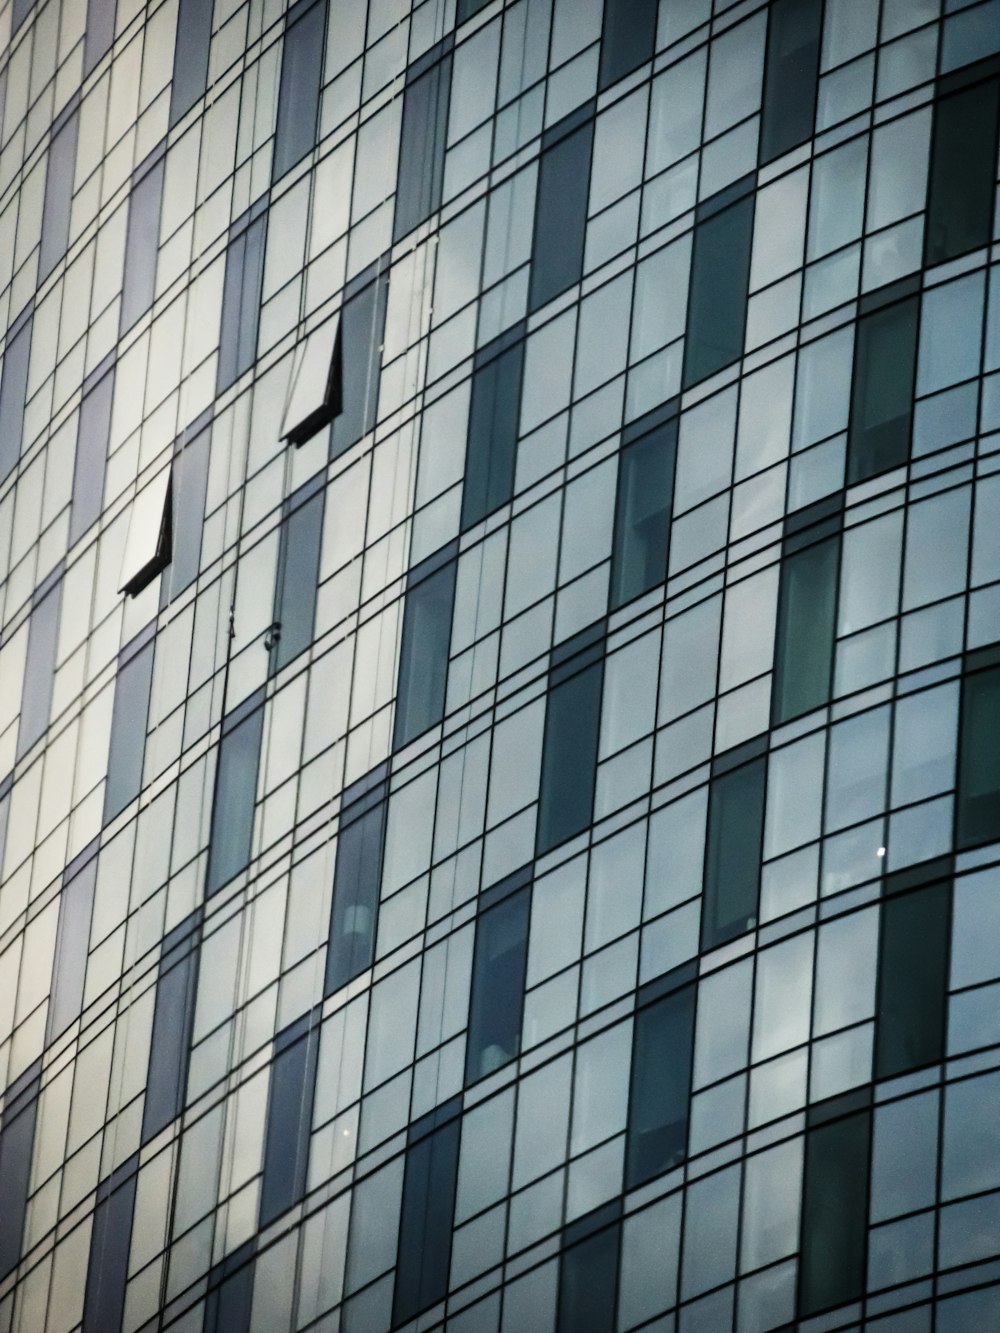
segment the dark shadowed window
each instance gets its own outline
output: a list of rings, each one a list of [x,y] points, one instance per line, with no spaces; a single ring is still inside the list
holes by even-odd
[[[200,912],[196,912],[176,927],[164,939],[158,972],[142,1125],[141,1140],[144,1144],[157,1135],[181,1113],[185,1104],[189,1056],[197,986],[200,938]]]
[[[270,1072],[265,1150],[260,1202],[260,1227],[265,1226],[303,1197],[305,1191],[318,1043],[318,1030],[310,1025],[310,1015],[306,1015],[275,1036],[275,1053]]]
[[[277,126],[273,158],[272,179],[277,180],[314,147],[324,47],[325,5],[314,0],[300,0],[287,12],[278,99]]]
[[[657,0],[605,0],[601,45],[599,88],[603,90],[651,59],[654,51],[659,4]]]
[[[951,927],[951,884],[949,879],[907,892],[893,892],[901,878],[904,889],[913,872],[904,872],[885,881],[887,895],[882,904],[879,956],[875,1065],[877,1078],[890,1078],[942,1059],[944,1052],[949,946]]]
[[[621,1230],[619,1201],[596,1210],[566,1228],[563,1234],[564,1249],[560,1264],[558,1298],[559,1333],[603,1333],[615,1327],[615,1315]]]
[[[685,347],[683,381],[686,388],[695,384],[736,361],[743,355],[754,210],[753,181],[738,183],[701,207],[694,235]],[[732,204],[729,200],[741,191],[745,195]]]
[[[477,352],[472,382],[462,505],[462,530],[467,529],[511,499],[514,486],[517,438],[520,415],[524,325],[519,324]]]
[[[871,1112],[867,1109],[813,1125],[806,1134],[799,1283],[799,1314],[804,1317],[858,1298],[864,1289]],[[835,1115],[841,1103],[849,1104],[849,1097],[814,1108],[813,1118]]]
[[[288,512],[281,529],[273,621],[280,627],[271,652],[271,672],[278,671],[312,644],[322,531],[325,492],[321,489],[324,477],[320,474],[297,491],[287,503]]]
[[[169,126],[176,124],[204,94],[206,87],[214,4],[214,0],[179,0],[174,55],[169,116]]]
[[[250,859],[263,720],[263,690],[259,690],[224,719],[218,757],[206,889],[210,896],[247,866]]]
[[[461,1121],[459,1115],[461,1101],[457,1098],[410,1127],[405,1166],[393,1307],[393,1325],[403,1323],[441,1300],[447,1291],[451,1252]]]
[[[64,112],[55,123],[48,155],[38,269],[38,283],[42,282],[66,253],[69,236],[79,124],[79,111],[75,108],[68,116]]]
[[[580,281],[582,275],[594,123],[587,107],[573,113],[546,133],[539,165],[530,279],[529,310],[535,311]]]
[[[960,740],[958,767],[957,826],[957,845],[964,848],[1000,838],[1000,670],[1000,648],[995,645],[967,655],[962,688]]]
[[[262,290],[267,213],[260,212],[260,205],[256,205],[231,227],[229,244],[226,255],[216,393],[221,393],[251,367],[255,360]]]
[[[148,628],[121,651],[116,682],[104,807],[104,823],[110,822],[138,795],[141,785],[153,669],[155,641]]]
[[[605,641],[603,623],[572,638],[553,652],[546,711],[536,844],[536,851],[539,855],[583,830],[592,822],[603,683]]]
[[[775,0],[769,11],[768,31],[760,144],[760,163],[770,162],[810,138],[814,128],[823,8],[822,0]]]
[[[626,1162],[626,1187],[631,1189],[676,1166],[686,1155],[695,1013],[695,986],[686,985],[638,1009],[636,1014],[631,1074]]]
[[[450,545],[413,568],[408,577],[403,621],[394,734],[394,749],[398,749],[440,721],[444,715],[456,572],[455,547]]]
[[[325,994],[333,993],[370,967],[373,961],[380,890],[388,790],[385,765],[381,765],[344,791],[341,807],[342,812],[337,844],[326,973]]]
[[[393,238],[396,242],[434,213],[441,205],[452,71],[451,38],[423,55],[408,71],[404,93]]]
[[[135,174],[129,201],[120,321],[120,333],[126,333],[151,306],[154,300],[158,252],[161,207],[165,162],[165,142],[161,144]]]
[[[909,457],[916,359],[919,298],[915,296],[864,312],[857,324],[848,453],[848,480],[851,485],[902,465]]]
[[[615,609],[663,582],[666,578],[676,450],[677,426],[676,418],[623,446],[619,460],[611,576],[611,608]]]
[[[779,586],[772,709],[772,719],[777,725],[819,707],[829,701],[832,680],[834,640],[841,543],[842,496],[835,496],[786,517]]]
[[[766,757],[762,754],[743,762],[757,745],[752,742],[715,759],[710,787],[702,928],[702,949],[710,949],[753,928],[757,924],[765,795]]]
[[[518,1056],[520,1048],[531,897],[530,887],[522,887],[497,902],[497,893],[509,890],[509,882],[483,894],[484,907],[477,920],[466,1055],[466,1084],[487,1075]],[[524,882],[519,875],[513,883]]]
[[[939,81],[939,99],[935,105],[925,237],[925,264],[941,263],[987,245],[991,239],[1000,119],[1000,60],[994,57]]]

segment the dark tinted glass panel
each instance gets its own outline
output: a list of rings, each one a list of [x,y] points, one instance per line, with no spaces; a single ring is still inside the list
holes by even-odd
[[[766,760],[762,757],[712,779],[710,789],[702,930],[702,949],[712,948],[756,926],[758,910],[764,807]]]
[[[227,388],[252,365],[255,357],[262,288],[266,216],[260,216],[232,239],[227,250],[224,282],[217,384],[217,394]]]
[[[457,1169],[460,1140],[460,1120],[456,1119],[411,1146],[406,1156],[393,1309],[393,1324],[402,1323],[442,1299],[447,1290],[451,1251]]]
[[[105,466],[109,441],[115,374],[113,368],[103,373],[94,383],[88,383],[79,414],[73,482],[69,540],[72,546],[99,518],[103,499]]]
[[[858,1298],[863,1292],[866,1237],[867,1189],[869,1166],[870,1113],[866,1111],[811,1129],[806,1137],[805,1171],[803,1197],[800,1273],[800,1314],[805,1316]]]
[[[161,583],[161,597],[165,602],[179,594],[196,579],[199,571],[208,474],[210,430],[205,428],[175,457],[172,470],[173,534],[173,557],[166,576]]]
[[[325,494],[321,491],[293,508],[282,528],[276,595],[275,622],[280,624],[280,633],[272,651],[272,668],[276,671],[291,661],[312,643]]]
[[[766,164],[811,137],[814,128],[822,15],[822,0],[777,0],[770,8],[763,100],[760,148],[760,161]]]
[[[935,108],[925,243],[925,262],[934,265],[987,245],[991,239],[997,156],[997,128],[1000,111],[1000,80],[994,78],[940,99]]]
[[[53,964],[46,1038],[47,1043],[55,1040],[80,1014],[84,990],[98,858],[95,854],[78,873],[66,877],[60,898],[57,937]]]
[[[263,707],[257,707],[246,716],[245,705],[236,710],[240,720],[224,720],[217,768],[206,892],[213,893],[247,866],[250,856],[263,718]]]
[[[203,1333],[250,1333],[252,1310],[255,1266],[253,1260],[246,1261],[244,1252],[249,1250],[253,1242],[249,1242],[217,1267],[219,1280],[214,1283],[210,1274],[209,1290],[205,1305],[205,1316]]]
[[[530,892],[522,890],[480,915],[477,923],[471,992],[469,1026],[466,1051],[466,1082],[470,1083],[500,1068],[519,1054],[524,994],[530,902]]]
[[[416,77],[408,77],[404,95],[393,239],[398,240],[440,208],[442,191],[451,81],[451,52]]]
[[[654,48],[659,4],[657,0],[605,0],[600,63],[600,89],[604,89],[652,58]]]
[[[142,1144],[146,1143],[175,1119],[184,1107],[190,1044],[196,994],[200,938],[196,920],[190,919],[174,930],[165,940],[158,973],[142,1126]]]
[[[386,785],[377,774],[370,779],[363,779],[345,792],[343,804],[344,814],[337,845],[329,946],[327,958],[325,993],[331,994],[371,966],[374,957],[375,935],[379,897],[386,812]]]
[[[375,423],[377,409],[381,346],[383,341],[388,283],[388,274],[382,274],[345,303],[342,311],[340,329],[342,384],[341,412],[333,420],[331,434],[331,457],[337,457],[371,430]]]
[[[31,11],[35,0],[13,0],[12,8],[11,27],[11,34],[16,34],[20,27]]]
[[[305,1190],[310,1128],[312,1114],[318,1035],[300,1020],[293,1028],[275,1037],[276,1056],[271,1067],[263,1175],[260,1205],[260,1227],[266,1225],[302,1198]]]
[[[444,713],[456,570],[456,561],[451,560],[427,576],[425,570],[439,561],[436,555],[414,570],[410,576],[404,613],[394,734],[394,748],[399,748],[441,720]]]
[[[540,159],[538,179],[530,280],[529,309],[535,311],[578,282],[582,275],[593,134],[593,122],[589,121],[545,150]],[[560,132],[557,126],[552,132],[553,137]]]
[[[505,336],[480,354],[472,382],[462,509],[462,530],[467,529],[508,501],[513,492],[520,407],[524,341],[519,340],[511,346],[501,347],[510,340]]]
[[[536,846],[538,853],[546,851],[587,827],[592,821],[603,677],[603,644],[599,659],[550,687],[546,713]]]
[[[26,753],[45,731],[49,723],[54,679],[62,586],[61,582],[45,595],[33,609],[30,621],[22,691],[21,713],[17,741],[17,758]]]
[[[754,202],[752,195],[698,223],[695,229],[684,359],[684,387],[695,384],[738,360],[743,353],[753,224]]]
[[[856,337],[850,430],[848,450],[848,481],[853,483],[867,479],[905,463],[909,456],[917,341],[919,300],[915,297],[875,311],[859,320]]]
[[[135,1161],[129,1178],[109,1194],[102,1198],[103,1189],[99,1187],[91,1237],[82,1329],[84,1333],[108,1333],[123,1326],[124,1304],[136,1185]]]
[[[626,1158],[626,1187],[631,1189],[676,1166],[686,1154],[695,1012],[695,987],[686,987],[638,1011],[635,1022]]]
[[[840,541],[839,536],[810,545],[784,558],[781,567],[777,621],[773,699],[773,721],[781,724],[828,702],[831,687]]]
[[[960,847],[968,847],[1000,838],[1000,685],[1000,666],[971,673],[963,680],[960,753],[958,769],[957,842]]]
[[[79,112],[74,112],[54,136],[50,145],[47,167],[38,273],[39,284],[43,281],[65,254],[69,237],[79,121]]]
[[[32,320],[30,314],[12,334],[8,334],[0,375],[0,481],[4,480],[17,463],[21,452],[23,421],[31,342]]]
[[[318,2],[306,7],[301,3],[289,12],[283,48],[272,178],[277,179],[298,162],[314,146],[324,44],[325,6]]]
[[[944,1052],[944,1032],[950,928],[950,883],[938,883],[908,894],[886,898],[882,906],[876,1039],[876,1073],[879,1078],[893,1077],[941,1059]]]
[[[0,1279],[4,1278],[17,1264],[20,1257],[38,1104],[38,1081],[36,1077],[18,1096],[12,1088],[7,1091],[5,1108],[0,1126],[0,1243]]]
[[[457,9],[457,22],[461,23],[472,16],[487,5],[491,0],[458,0]]]
[[[133,187],[129,202],[126,248],[120,320],[120,332],[125,334],[151,306],[154,298],[159,236],[160,215],[165,162],[163,158],[137,180]]]
[[[666,576],[669,534],[673,489],[677,423],[672,422],[622,450],[619,465],[611,575],[611,605],[613,610],[663,582]]]
[[[606,1333],[615,1327],[615,1309],[617,1289],[620,1225],[616,1223],[564,1250],[560,1265],[558,1303],[560,1333]]]
[[[199,99],[205,92],[208,67],[214,0],[179,0],[169,116],[169,123],[172,127]]]
[[[149,642],[137,653],[125,650],[116,681],[104,808],[104,823],[111,821],[137,796],[141,788],[142,774],[154,656],[154,642]]]
[[[83,73],[85,78],[111,46],[114,36],[116,17],[116,0],[88,0],[84,50]]]

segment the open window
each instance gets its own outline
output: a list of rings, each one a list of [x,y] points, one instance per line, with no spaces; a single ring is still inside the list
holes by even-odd
[[[172,556],[172,495],[171,470],[168,466],[138,493],[133,503],[122,566],[119,591],[134,597],[151,583],[154,578],[170,564]]]
[[[330,423],[341,412],[343,400],[342,354],[339,317],[327,322],[308,336],[293,372],[290,396],[283,416],[281,438],[296,446],[302,445]]]

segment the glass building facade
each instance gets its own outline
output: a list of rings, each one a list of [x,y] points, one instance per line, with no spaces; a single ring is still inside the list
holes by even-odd
[[[1000,0],[294,0],[3,0],[0,30],[0,1333],[633,1333],[996,1333],[1000,1326],[1000,254],[997,201]]]

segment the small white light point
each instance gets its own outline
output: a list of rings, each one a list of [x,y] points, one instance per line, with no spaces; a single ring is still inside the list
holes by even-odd
[[[886,849],[884,846],[880,846],[877,850],[877,856],[880,858],[884,858],[886,854]]]

